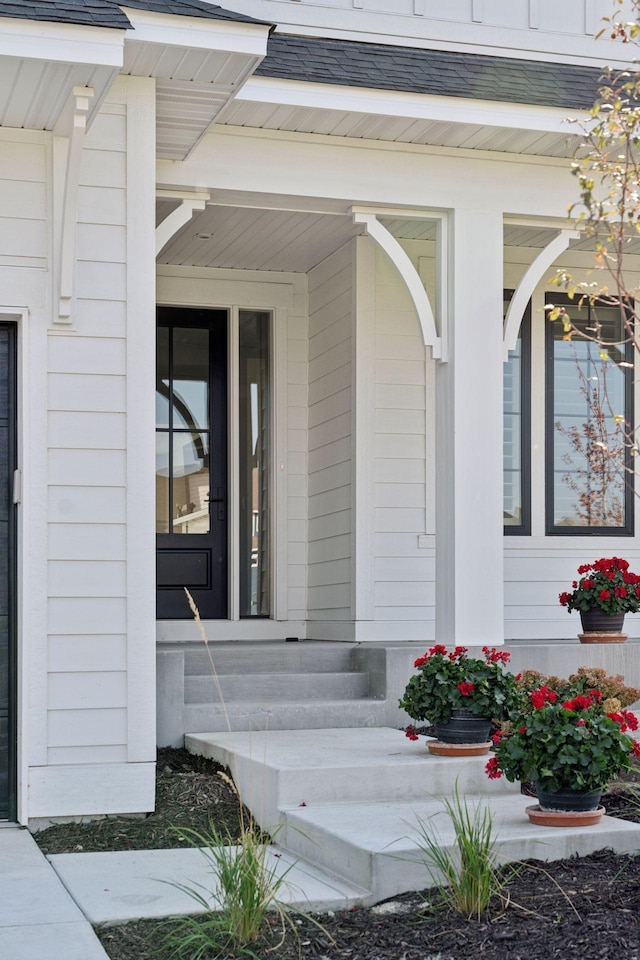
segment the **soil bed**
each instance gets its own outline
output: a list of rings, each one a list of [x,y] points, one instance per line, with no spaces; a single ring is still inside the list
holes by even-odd
[[[273,930],[273,936],[252,948],[258,960],[360,960],[469,960],[475,956],[489,960],[597,960],[640,960],[640,857],[617,856],[608,850],[590,856],[551,863],[526,862],[503,890],[504,900],[497,900],[481,920],[468,920],[438,905],[437,894],[427,892],[407,894],[381,905],[317,917],[327,934],[303,917],[295,920],[298,938],[289,932],[279,947],[279,931]],[[161,750],[158,759],[156,812],[144,819],[111,818],[87,824],[61,824],[35,835],[37,841],[46,853],[163,848],[186,845],[172,830],[175,825],[204,830],[212,819],[217,829],[235,836],[238,828],[238,803],[232,788],[219,774],[222,768],[213,762],[194,757],[181,750]],[[175,960],[175,955],[161,946],[169,921],[150,920],[96,929],[111,960]],[[625,778],[637,783],[618,783],[603,799],[608,813],[640,822],[640,810],[636,795],[638,774]],[[188,952],[180,960],[190,960]]]

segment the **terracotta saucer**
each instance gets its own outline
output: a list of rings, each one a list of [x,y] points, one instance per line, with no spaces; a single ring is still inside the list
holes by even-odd
[[[621,633],[601,632],[587,632],[578,635],[580,642],[585,644],[606,643],[620,643],[625,642],[629,636]]]
[[[526,812],[531,822],[537,825],[556,827],[574,827],[595,825],[599,823],[606,810],[601,804],[595,810],[578,812],[549,811],[543,810],[536,804],[526,808]]]
[[[453,757],[476,756],[486,755],[490,750],[491,742],[458,744],[447,743],[437,740],[427,741],[427,748],[432,755]]]

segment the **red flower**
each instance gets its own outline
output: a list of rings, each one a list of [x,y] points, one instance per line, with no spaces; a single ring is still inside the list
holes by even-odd
[[[628,728],[625,718],[621,713],[608,713],[607,716],[619,725],[622,732],[626,732]]]
[[[462,696],[466,697],[472,695],[475,685],[471,682],[464,681],[457,685],[457,689],[461,692]]]
[[[608,589],[603,589],[600,591],[599,598],[602,602],[611,598],[611,593]]]
[[[485,771],[490,779],[498,779],[502,777],[502,771],[500,770],[497,757],[493,756],[495,757],[490,758],[485,767]]]
[[[498,730],[492,737],[492,741],[494,745],[498,745],[499,744],[501,740],[503,735],[501,730]]]
[[[567,606],[571,598],[571,594],[565,591],[559,594],[559,601],[562,606]]]
[[[532,704],[536,709],[540,709],[547,703],[555,703],[557,697],[556,693],[545,685],[531,692],[530,696]]]
[[[582,588],[587,590],[592,589],[594,585],[593,581],[587,578],[585,578],[582,582]]]
[[[446,655],[446,647],[441,644],[436,644],[434,647],[430,648],[429,653],[430,656],[435,655]]]
[[[627,590],[625,586],[616,586],[614,591],[617,598],[625,598],[627,595]]]
[[[589,564],[585,564],[578,567],[578,572],[579,574],[583,574],[588,572],[593,569],[594,569],[593,565]]]
[[[414,667],[416,668],[421,666],[427,663],[429,658],[427,654],[424,655],[416,659],[414,663]]]
[[[410,725],[405,728],[405,735],[408,739],[412,741],[416,741],[419,739],[414,726]]]
[[[638,729],[638,720],[634,713],[623,708],[620,712],[624,719],[627,725],[630,730],[635,731]]]
[[[572,700],[567,701],[562,704],[562,707],[572,712],[588,709],[593,705],[594,699],[589,695],[579,695]]]
[[[522,725],[519,729],[518,733],[519,732],[521,734],[526,734],[527,730],[527,729],[526,725]]]
[[[640,744],[638,741],[634,741],[631,752],[633,756],[638,757],[640,757]]]
[[[578,585],[578,583],[575,579],[572,583],[572,589],[577,589]]]

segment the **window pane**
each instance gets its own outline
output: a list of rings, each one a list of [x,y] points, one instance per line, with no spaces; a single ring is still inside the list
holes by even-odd
[[[552,437],[548,439],[553,448],[551,487],[553,502],[552,518],[555,527],[586,527],[623,528],[626,524],[626,469],[627,453],[624,433],[616,426],[615,417],[627,418],[625,399],[628,373],[620,364],[627,354],[624,345],[606,347],[609,361],[602,360],[600,345],[579,339],[564,341],[562,324],[554,323],[552,329],[552,371],[548,371],[553,383]],[[624,339],[623,323],[618,308],[598,307],[595,315],[590,307],[569,304],[566,311],[577,327],[593,337],[596,314],[601,326],[600,336],[609,343]]]
[[[269,314],[241,311],[239,319],[239,365],[240,497],[240,614],[244,617],[269,615],[271,611],[270,583],[271,577],[270,532],[270,466],[269,459],[270,439]]]
[[[169,533],[170,510],[169,506],[170,500],[170,489],[169,434],[158,432],[156,436],[156,533]]]
[[[209,468],[208,435],[203,433],[174,433],[173,438],[173,490],[172,533],[177,534],[200,534],[209,533],[210,528],[209,513]]]
[[[175,327],[173,331],[173,386],[174,428],[192,428],[209,429],[209,331],[205,329]]]
[[[519,337],[516,349],[509,353],[509,358],[504,367],[503,388],[504,416],[503,464],[504,476],[504,501],[503,516],[505,526],[519,526],[523,523],[522,505],[523,501],[522,476],[522,392],[521,388],[522,368],[522,341]]]
[[[169,330],[165,327],[158,327],[157,332],[156,391],[156,427],[169,427]]]

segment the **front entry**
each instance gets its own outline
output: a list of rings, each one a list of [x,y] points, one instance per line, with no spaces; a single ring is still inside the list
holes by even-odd
[[[157,618],[162,619],[183,619],[191,616],[184,589],[190,589],[203,619],[223,619],[227,617],[228,592],[227,583],[227,355],[228,313],[223,310],[160,307],[158,311],[156,395],[156,520],[157,542]]]
[[[13,477],[16,466],[16,399],[15,348],[16,336],[15,325],[0,323],[0,819],[16,819],[16,720],[15,702],[16,694],[15,592],[15,509],[12,496]]]

